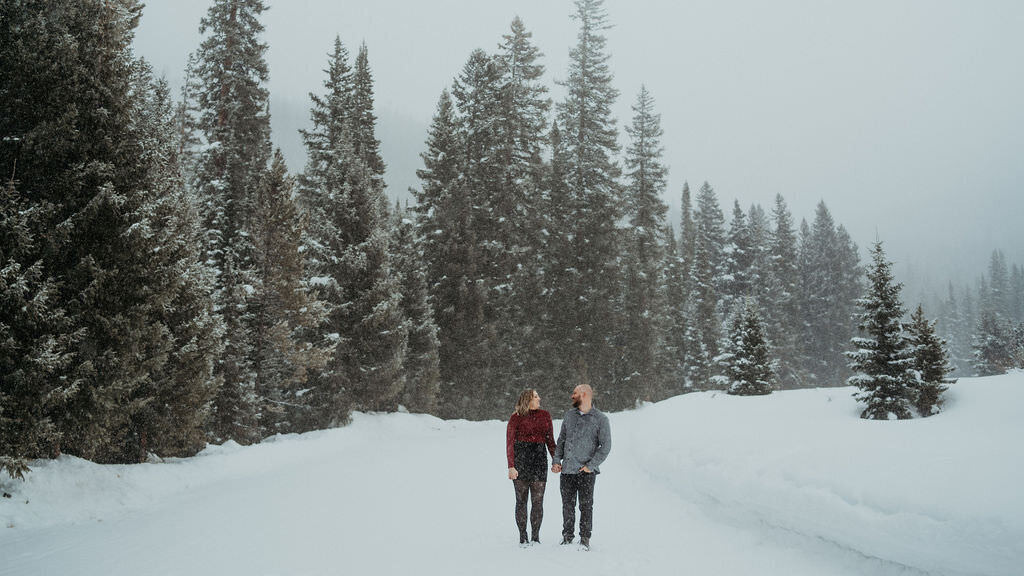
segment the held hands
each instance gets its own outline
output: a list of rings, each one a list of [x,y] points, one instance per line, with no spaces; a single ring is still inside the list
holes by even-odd
[[[508,475],[509,479],[514,480],[518,479],[518,471],[513,467],[512,467],[508,469]]]
[[[552,465],[551,470],[552,473],[558,474],[562,472],[562,465],[557,463]],[[592,473],[591,469],[586,466],[582,466],[579,471],[588,474]]]

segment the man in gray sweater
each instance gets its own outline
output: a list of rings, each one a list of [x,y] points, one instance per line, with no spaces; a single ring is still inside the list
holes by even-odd
[[[589,385],[581,384],[574,389],[572,395],[573,407],[564,414],[553,460],[552,472],[560,474],[560,488],[563,505],[563,544],[571,544],[574,538],[575,512],[577,497],[579,501],[580,517],[579,530],[581,546],[589,550],[592,525],[594,487],[599,468],[609,454],[611,447],[611,436],[608,418],[593,405],[593,390]]]

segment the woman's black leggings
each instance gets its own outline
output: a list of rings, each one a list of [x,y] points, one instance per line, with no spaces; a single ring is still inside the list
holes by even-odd
[[[525,540],[527,536],[527,496],[530,492],[531,507],[530,520],[532,530],[532,540],[539,541],[539,533],[543,515],[543,501],[546,482],[539,481],[529,482],[517,479],[513,481],[516,498],[515,516],[521,539]]]

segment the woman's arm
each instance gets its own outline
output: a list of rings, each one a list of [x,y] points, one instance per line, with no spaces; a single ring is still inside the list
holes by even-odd
[[[550,414],[548,412],[545,424],[545,441],[549,450],[550,455],[554,458],[556,448],[556,444],[553,432],[553,423]]]
[[[513,414],[510,419],[507,426],[506,441],[506,451],[508,468],[512,469],[514,466],[514,444],[519,420],[518,415]]]

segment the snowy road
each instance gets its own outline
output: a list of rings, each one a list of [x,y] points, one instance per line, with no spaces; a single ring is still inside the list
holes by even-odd
[[[666,431],[684,430],[672,421],[701,400],[686,397],[639,411],[612,415],[614,448],[597,481],[593,551],[558,546],[561,518],[556,476],[549,481],[541,545],[520,550],[512,516],[513,492],[504,470],[503,423],[446,422],[427,417],[403,415],[359,416],[345,429],[286,438],[254,447],[213,449],[196,458],[157,465],[105,467],[70,458],[38,468],[33,479],[0,505],[0,517],[9,527],[0,530],[0,575],[243,575],[449,574],[518,575],[532,566],[551,574],[580,569],[587,574],[829,575],[1012,574],[1024,557],[1021,524],[1012,520],[1023,508],[1016,492],[998,516],[969,502],[961,504],[974,513],[948,507],[928,535],[901,533],[893,543],[884,529],[920,526],[903,518],[919,504],[903,491],[893,496],[906,510],[890,509],[884,525],[867,513],[863,503],[881,500],[869,487],[859,494],[857,507],[833,503],[848,485],[839,479],[823,486],[813,471],[832,463],[828,456],[802,466],[785,466],[786,458],[807,459],[804,453],[769,435],[778,450],[759,459],[754,452],[726,454],[695,451],[686,440],[665,438]],[[709,397],[692,408],[714,420],[756,404],[708,408],[736,400]],[[726,438],[736,424],[710,429],[696,422],[684,432]],[[824,401],[828,393],[810,390],[803,398],[776,394],[785,405]],[[996,472],[1008,488],[1022,479],[1018,463]],[[806,507],[793,510],[779,477],[795,487]],[[1005,488],[1000,484],[969,487],[968,492]],[[824,443],[842,439],[823,430]]]

